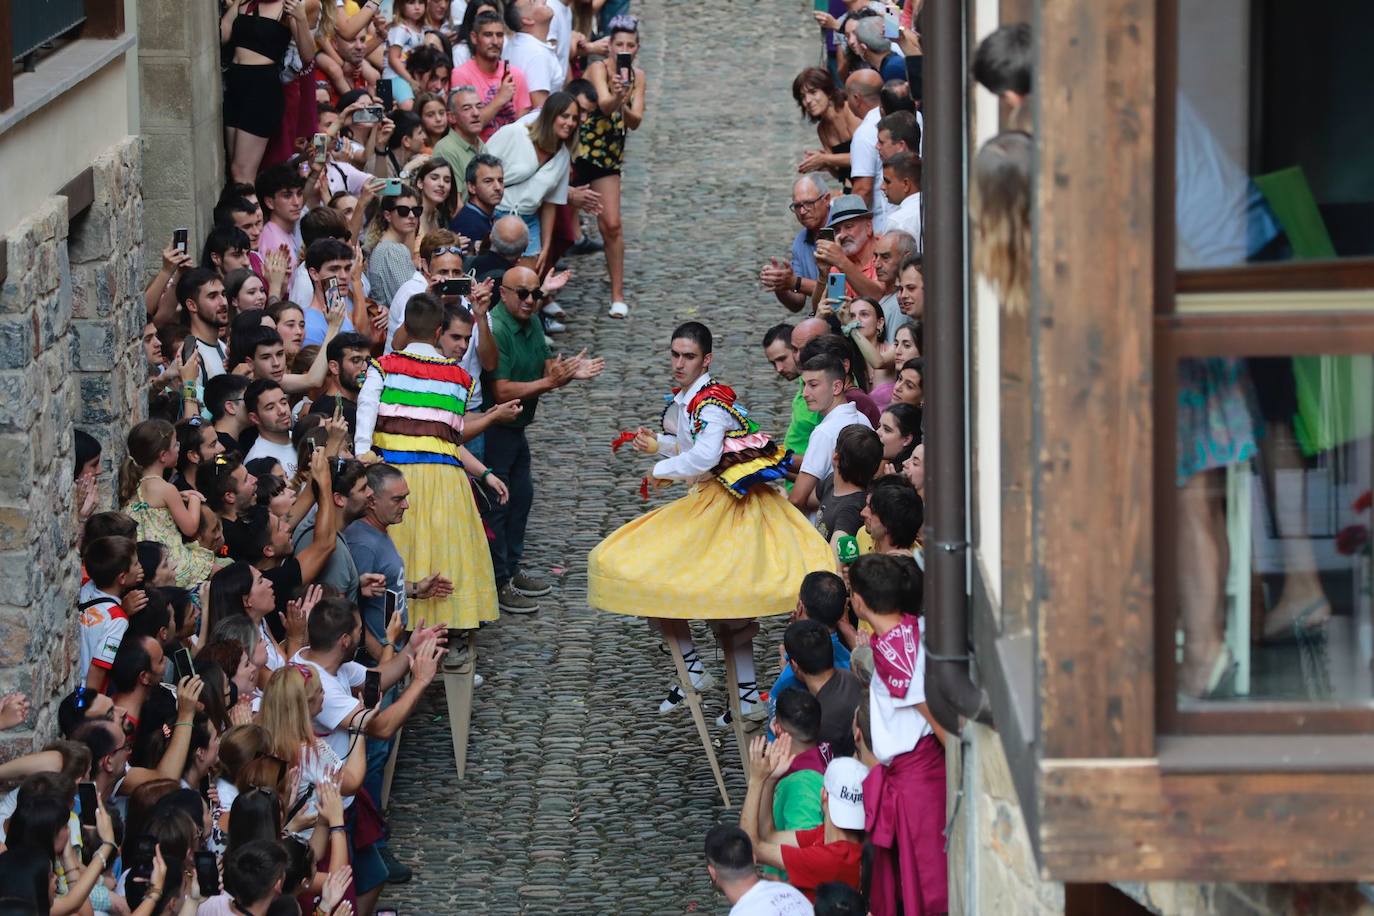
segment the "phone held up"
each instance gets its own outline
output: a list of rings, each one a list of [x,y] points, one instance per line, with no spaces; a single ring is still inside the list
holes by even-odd
[[[436,287],[438,294],[445,297],[458,296],[469,296],[472,291],[473,280],[469,276],[441,281]]]
[[[95,827],[98,804],[97,792],[95,783],[87,781],[78,784],[78,796],[80,808],[80,821],[83,827]]]
[[[616,69],[621,81],[627,83],[631,81],[633,76],[633,53],[619,52],[616,55]]]
[[[816,237],[818,242],[821,241],[836,242],[836,237],[835,230],[830,227],[823,227],[817,230]]]
[[[827,277],[827,299],[841,301],[845,300],[845,292],[847,280],[845,274],[837,272],[832,272]]]
[[[195,869],[201,897],[207,899],[218,895],[220,891],[219,874],[215,853],[207,851],[196,851],[195,856]]]
[[[380,701],[380,672],[373,668],[366,673],[363,690],[363,706],[368,709],[375,709]]]
[[[357,110],[354,114],[353,119],[354,124],[358,125],[365,124],[376,124],[381,122],[385,115],[385,109],[381,106],[371,106]]]
[[[173,246],[179,253],[184,254],[188,253],[188,244],[189,230],[186,228],[175,228],[173,235]]]
[[[378,99],[386,111],[391,111],[394,106],[394,101],[393,88],[389,79],[384,78],[378,80],[376,86]]]
[[[319,165],[325,164],[326,160],[329,142],[328,135],[323,133],[315,133],[312,139],[314,162]]]
[[[193,676],[195,672],[194,671],[192,659],[190,652],[184,646],[175,651],[173,658],[178,684],[183,679]]]
[[[385,184],[380,193],[381,197],[393,197],[398,196],[402,193],[403,185],[401,179],[395,178],[385,180]]]

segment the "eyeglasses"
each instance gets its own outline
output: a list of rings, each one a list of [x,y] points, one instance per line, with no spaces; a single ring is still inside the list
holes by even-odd
[[[827,199],[827,195],[822,195],[809,200],[794,202],[789,205],[789,210],[794,213],[798,213],[804,210],[808,210],[822,200]]]
[[[419,217],[422,212],[422,208],[417,206],[415,207],[403,205],[393,207],[391,212],[403,218],[410,217]]]
[[[542,288],[520,288],[507,286],[502,283],[502,288],[511,292],[522,302],[527,298],[536,303],[544,299],[547,294]]]

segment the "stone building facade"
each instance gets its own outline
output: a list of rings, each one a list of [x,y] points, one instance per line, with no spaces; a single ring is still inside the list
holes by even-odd
[[[146,370],[140,342],[144,313],[139,278],[143,260],[140,142],[130,136],[103,151],[92,164],[93,201],[69,223],[70,198],[50,196],[4,235],[8,266],[0,298],[0,691],[21,690],[29,695],[34,712],[28,728],[3,733],[0,756],[10,756],[46,742],[55,732],[54,703],[68,690],[78,651],[74,612],[80,570],[73,503],[73,427],[88,431],[102,442],[101,505],[112,503],[111,475],[123,458],[124,438],[130,425],[146,415]]]

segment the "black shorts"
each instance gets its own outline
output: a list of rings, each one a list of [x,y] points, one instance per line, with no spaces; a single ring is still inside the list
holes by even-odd
[[[284,91],[279,75],[281,68],[275,64],[231,64],[224,77],[224,123],[226,127],[235,128],[259,137],[271,138],[280,131],[285,109]]]
[[[577,160],[573,165],[572,175],[570,179],[570,185],[579,187],[587,185],[598,179],[611,176],[618,176],[622,173],[619,168],[611,169],[600,166],[588,160]]]

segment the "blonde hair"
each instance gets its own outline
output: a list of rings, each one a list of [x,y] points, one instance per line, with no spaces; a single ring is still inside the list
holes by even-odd
[[[1028,307],[1030,299],[1032,240],[1030,220],[1031,170],[1034,140],[1026,133],[1013,131],[1000,134],[982,146],[975,159],[973,177],[974,264],[976,271],[992,285],[1003,305],[1009,312],[1022,312]]]
[[[316,738],[309,710],[309,703],[313,690],[316,695],[322,689],[317,672],[309,667],[289,664],[273,672],[263,692],[259,722],[269,733],[271,750],[274,755],[293,764],[298,764],[305,748],[314,746]]]

